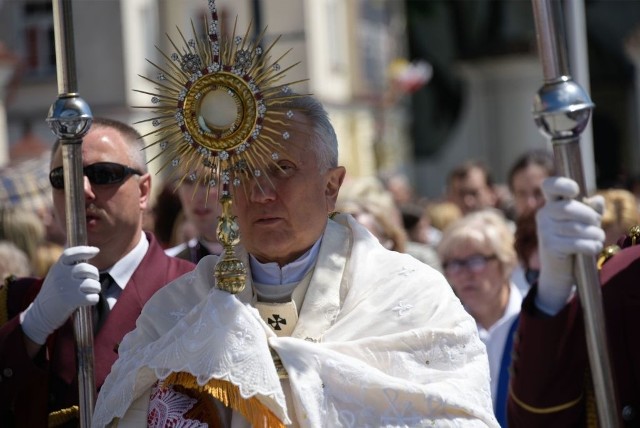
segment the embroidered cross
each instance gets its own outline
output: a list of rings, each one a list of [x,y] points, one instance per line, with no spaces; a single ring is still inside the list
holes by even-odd
[[[414,269],[407,268],[406,266],[403,266],[398,273],[399,276],[405,276],[403,277],[410,276],[414,271]]]
[[[268,318],[268,324],[275,330],[281,330],[281,328],[280,324],[284,325],[288,324],[287,323],[286,319],[282,318],[281,318],[279,314],[272,314],[273,318]]]
[[[399,301],[397,305],[391,309],[396,312],[397,312],[398,317],[400,317],[404,316],[407,312],[413,308],[413,305],[405,303],[404,301]]]

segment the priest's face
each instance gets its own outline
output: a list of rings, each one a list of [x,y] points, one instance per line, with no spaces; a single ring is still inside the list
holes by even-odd
[[[286,129],[290,136],[288,140],[279,141],[283,147],[276,162],[278,166],[273,165],[262,171],[260,177],[248,178],[245,186],[239,186],[235,191],[233,210],[237,216],[241,235],[241,241],[245,248],[261,262],[275,262],[283,266],[295,260],[309,249],[323,233],[327,222],[328,214],[334,210],[337,195],[345,174],[345,168],[339,167],[326,169],[319,165],[317,152],[314,148],[312,139],[317,138],[312,132],[308,119],[304,117]]]

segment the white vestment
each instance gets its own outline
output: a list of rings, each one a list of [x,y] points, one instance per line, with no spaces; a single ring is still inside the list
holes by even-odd
[[[118,427],[145,426],[150,390],[157,380],[176,372],[190,372],[202,386],[213,378],[229,381],[237,386],[243,398],[256,397],[283,422],[302,427],[346,427],[439,426],[497,427],[491,404],[488,361],[485,347],[479,339],[475,322],[466,312],[444,278],[439,272],[409,256],[384,249],[370,233],[349,216],[339,215],[328,223],[292,337],[277,337],[252,306],[252,288],[249,274],[245,290],[235,296],[215,288],[213,272],[218,256],[204,257],[193,272],[180,277],[156,293],[146,304],[135,329],[124,338],[119,350],[120,355],[99,394],[92,427],[104,427],[118,417]],[[283,388],[275,369],[269,347],[277,352],[289,376],[287,390],[295,411],[288,412]]]

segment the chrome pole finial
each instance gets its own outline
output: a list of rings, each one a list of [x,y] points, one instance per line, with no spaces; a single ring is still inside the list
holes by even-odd
[[[583,88],[572,80],[570,76],[562,76],[554,81],[547,82],[538,92],[534,99],[534,119],[541,132],[552,139],[578,138],[588,124],[592,110],[594,106],[589,96]]]
[[[88,105],[77,93],[61,94],[56,101],[50,107],[46,121],[54,134],[60,139],[81,140],[87,133],[92,123],[93,119],[92,112]]]

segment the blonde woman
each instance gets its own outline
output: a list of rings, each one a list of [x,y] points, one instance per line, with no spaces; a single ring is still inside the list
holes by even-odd
[[[605,247],[616,244],[619,239],[628,233],[630,228],[640,223],[640,211],[638,208],[638,202],[634,194],[627,190],[621,189],[611,188],[600,190],[596,193],[604,196],[605,206],[601,221],[601,225],[605,232]]]
[[[502,427],[506,426],[506,404],[508,384],[508,370],[512,345],[512,339],[520,310],[522,296],[510,279],[517,262],[517,257],[514,247],[514,234],[504,217],[495,210],[483,210],[468,214],[450,225],[444,232],[438,249],[445,275],[465,308],[475,318],[480,338],[487,347],[491,379],[491,392],[496,416]]]
[[[29,261],[27,255],[11,241],[4,240],[0,240],[0,287],[4,284],[6,278],[13,276],[27,276],[32,273]]]
[[[27,255],[33,272],[38,248],[44,242],[45,236],[45,226],[35,212],[17,208],[18,207],[2,207],[0,210],[0,239],[12,242],[22,251]]]

